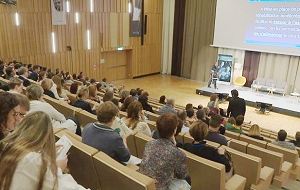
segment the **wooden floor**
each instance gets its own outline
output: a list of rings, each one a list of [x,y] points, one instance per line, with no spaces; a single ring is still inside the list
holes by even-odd
[[[195,106],[200,105],[206,106],[209,101],[209,97],[204,96],[196,94],[196,88],[202,87],[207,84],[199,82],[185,79],[168,75],[154,75],[150,76],[136,79],[129,79],[116,81],[112,82],[117,86],[124,85],[127,90],[138,87],[143,89],[149,93],[151,97],[158,98],[162,95],[164,95],[168,98],[172,97],[175,98],[177,104],[185,106],[187,103],[191,103]],[[245,117],[245,121],[250,121],[262,127],[267,128],[278,131],[281,129],[285,129],[289,134],[294,135],[298,131],[300,131],[300,118],[298,118],[272,112],[270,115],[260,115],[255,112],[255,108],[247,106],[247,109]],[[227,110],[228,102],[224,103],[219,106]]]

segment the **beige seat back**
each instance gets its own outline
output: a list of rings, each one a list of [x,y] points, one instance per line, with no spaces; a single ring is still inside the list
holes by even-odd
[[[59,136],[66,135],[67,137],[73,144],[69,151],[68,162],[68,168],[72,176],[76,181],[76,182],[80,184],[86,188],[97,189],[101,189],[99,182],[96,176],[97,176],[96,169],[95,169],[92,157],[93,156],[100,151],[79,141],[75,139],[67,133],[63,133],[63,131],[59,132],[57,136]]]
[[[44,94],[43,99],[53,107],[59,112],[61,112],[61,108],[60,110],[62,102],[56,99],[49,97],[51,96],[45,95]]]
[[[283,154],[281,153],[279,153],[269,150],[263,148],[250,144],[247,149],[247,153],[254,156],[258,157],[262,159],[262,167],[267,166],[274,169],[274,174],[276,175],[280,175],[283,161]]]
[[[192,143],[194,141],[193,137],[189,134],[185,134],[183,137],[183,142],[186,143]],[[206,140],[204,141],[206,141],[206,145],[216,148],[220,148],[218,147],[222,146],[218,143]]]
[[[245,189],[250,189],[251,185],[254,184],[258,184],[260,177],[262,163],[262,159],[251,155],[248,155],[239,151],[233,149],[225,146],[221,146],[231,153],[234,167],[235,173],[244,177],[247,179]]]
[[[233,139],[229,142],[229,147],[244,153],[248,152],[247,151],[247,149],[248,143],[241,141]]]
[[[97,173],[98,178],[101,185],[101,189],[106,190],[110,189],[115,190],[121,189],[124,190],[155,190],[154,180],[123,165],[119,163],[104,153],[99,151],[93,158],[94,163]],[[91,177],[93,176],[88,176]]]
[[[87,124],[97,122],[98,120],[97,121],[97,116],[84,110],[81,110],[78,115],[78,118],[82,127],[85,127]]]
[[[285,161],[289,162],[293,164],[293,170],[296,166],[296,164],[298,160],[299,156],[297,151],[296,150],[286,149],[288,148],[283,148],[279,146],[275,145],[271,143],[268,143],[267,145],[267,149],[270,150],[280,153],[282,153],[284,157],[283,156],[284,161]]]
[[[146,122],[148,125],[151,131],[157,130],[156,129],[156,122],[148,120],[146,120]]]
[[[135,141],[135,137],[134,137],[137,132],[136,131],[132,131],[133,133],[133,134],[128,136],[127,139],[127,145],[130,151],[130,154],[134,156],[138,157],[137,152],[137,150]]]
[[[134,135],[135,139],[135,143],[137,151],[137,157],[142,158],[143,156],[144,151],[146,143],[152,140],[154,140],[154,139],[148,136],[141,133],[137,133]]]
[[[238,133],[237,133],[230,131],[226,130],[225,135],[225,136],[229,137],[233,139],[239,140],[239,138],[240,134]]]
[[[249,137],[245,135],[241,135],[240,138],[240,140],[248,143],[251,144],[258,146],[262,148],[266,148],[266,146],[267,142],[260,140],[250,137]]]
[[[192,189],[199,190],[225,190],[225,166],[222,164],[217,163],[200,157],[188,152],[181,149],[186,155],[187,157],[187,163],[189,175],[191,176],[192,180]]]

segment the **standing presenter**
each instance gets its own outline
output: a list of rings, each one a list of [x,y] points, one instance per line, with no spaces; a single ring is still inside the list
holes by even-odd
[[[218,79],[218,62],[215,62],[215,63],[212,68],[210,72],[210,78],[208,84],[209,89],[212,83],[214,84],[214,88],[217,89],[217,87],[216,83]]]

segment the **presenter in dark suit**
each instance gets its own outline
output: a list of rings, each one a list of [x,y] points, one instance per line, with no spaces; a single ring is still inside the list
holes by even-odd
[[[231,91],[232,98],[229,103],[229,105],[227,111],[227,115],[228,117],[232,117],[236,118],[237,116],[242,115],[244,116],[246,111],[246,104],[244,99],[238,97],[238,91],[234,89],[234,90]]]
[[[216,82],[218,78],[218,62],[216,62],[213,66],[210,72],[210,78],[208,84],[209,89],[211,85],[212,82],[214,85],[215,90],[217,88],[216,83]]]
[[[35,81],[38,81],[39,76],[38,72],[39,74],[40,68],[38,65],[34,65],[33,68],[33,70],[29,77],[31,79]]]
[[[29,72],[27,68],[26,67],[22,67],[20,68],[18,74],[19,72],[19,80],[20,78],[23,82],[23,85],[26,87],[31,85],[30,81],[28,80]]]

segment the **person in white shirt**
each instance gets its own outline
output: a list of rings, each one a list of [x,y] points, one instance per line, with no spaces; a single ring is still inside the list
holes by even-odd
[[[0,164],[1,169],[0,172],[0,189],[5,190],[32,190],[37,189],[50,190],[54,189],[61,190],[85,190],[85,188],[78,184],[71,175],[62,173],[62,171],[66,169],[68,160],[67,156],[62,160],[56,161],[56,154],[55,139],[50,117],[43,112],[32,112],[23,119],[16,130],[0,142],[0,153],[1,151]]]
[[[22,93],[23,91],[23,81],[20,79],[16,77],[11,77],[8,83],[8,86],[10,90],[8,91],[11,93]]]
[[[141,103],[139,101],[135,101],[131,103],[130,104],[127,110],[127,117],[123,117],[121,120],[131,129],[144,134],[148,136],[151,136],[151,131],[148,125],[145,121],[145,116],[143,112],[143,108]]]
[[[54,93],[56,99],[68,101],[69,99],[63,90],[61,80],[63,79],[57,75],[55,75],[52,77],[53,85],[50,90]]]
[[[40,86],[34,84],[28,87],[27,88],[27,94],[28,98],[30,101],[30,109],[29,113],[31,112],[38,111],[42,111],[48,114],[50,117],[52,121],[53,126],[57,128],[66,128],[71,131],[75,133],[76,129],[81,126],[77,126],[75,122],[71,119],[66,119],[64,115],[59,112],[53,107],[49,104],[43,101],[43,88]]]

